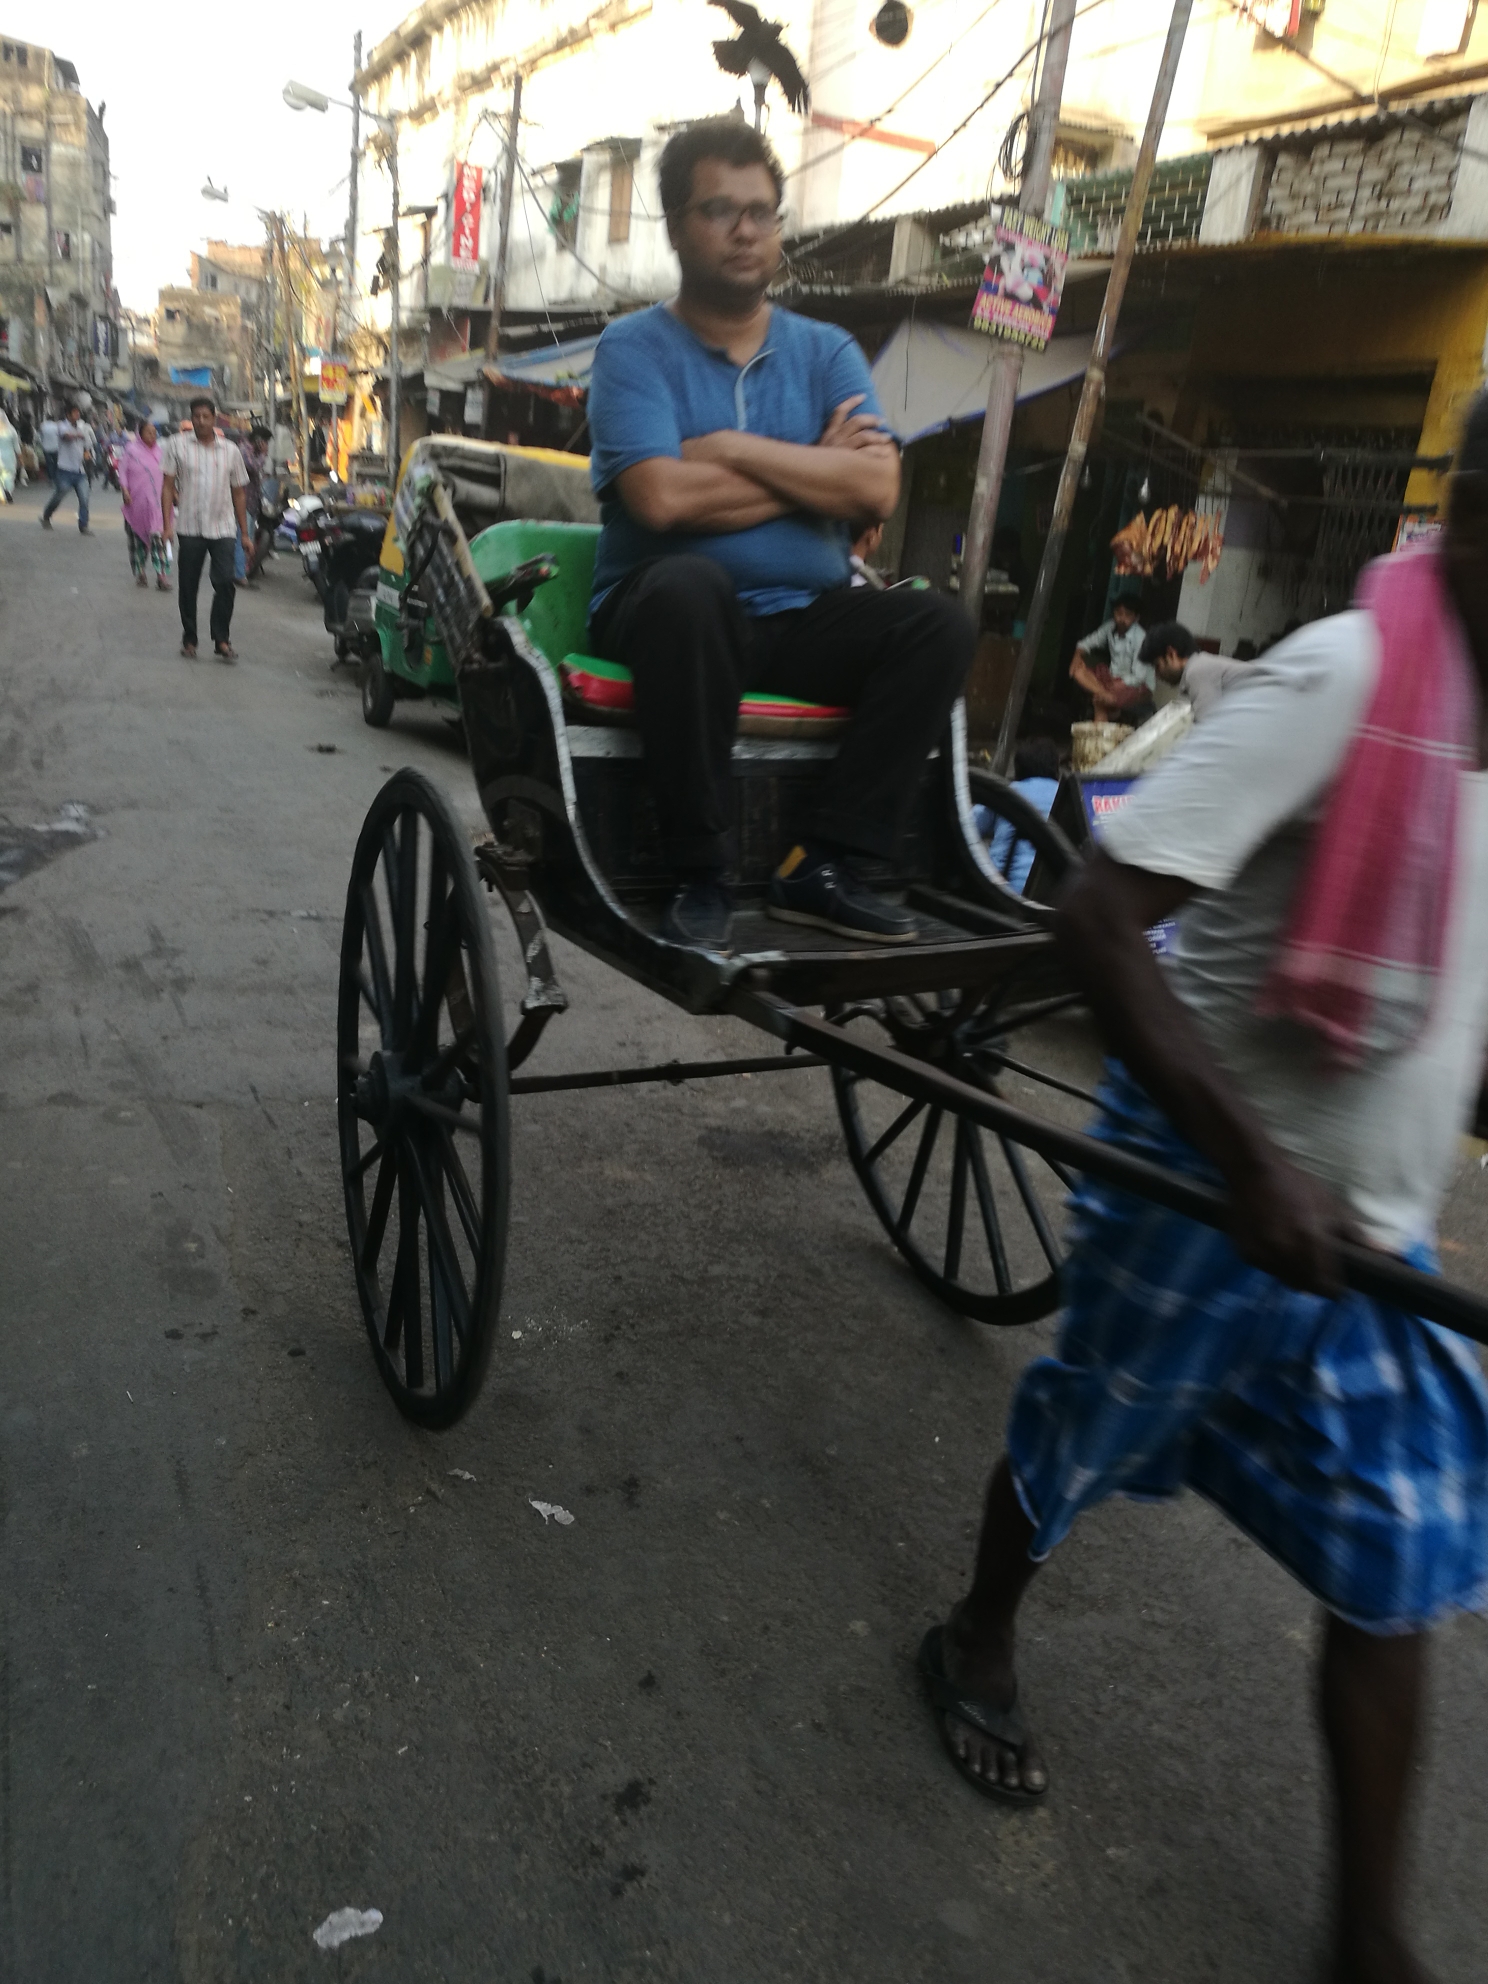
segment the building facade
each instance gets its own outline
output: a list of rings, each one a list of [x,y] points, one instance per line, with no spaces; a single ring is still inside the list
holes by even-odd
[[[46,48],[0,37],[0,360],[23,368],[55,392],[112,390],[120,380],[119,304],[112,280],[110,151],[101,112],[86,101],[75,66]]]

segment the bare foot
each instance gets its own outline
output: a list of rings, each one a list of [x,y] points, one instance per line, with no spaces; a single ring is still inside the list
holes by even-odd
[[[1010,1709],[1016,1700],[1017,1688],[1012,1635],[973,1635],[958,1606],[945,1627],[942,1641],[947,1678],[968,1696],[1001,1709]],[[943,1716],[948,1742],[971,1774],[1011,1791],[1041,1794],[1048,1788],[1048,1774],[1032,1737],[1016,1747],[997,1740],[949,1711]]]

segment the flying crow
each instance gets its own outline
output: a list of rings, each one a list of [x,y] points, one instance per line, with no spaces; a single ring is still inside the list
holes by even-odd
[[[790,108],[801,114],[809,108],[810,90],[796,59],[781,38],[783,23],[765,20],[747,0],[709,0],[709,4],[721,7],[742,32],[734,39],[713,42],[717,64],[728,74],[744,77],[754,59],[762,62],[778,82]]]

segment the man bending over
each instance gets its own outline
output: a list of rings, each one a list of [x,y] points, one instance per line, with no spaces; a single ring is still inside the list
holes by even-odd
[[[1378,1248],[1428,1267],[1436,1217],[1481,1080],[1488,996],[1488,396],[1472,409],[1451,482],[1446,535],[1367,569],[1355,609],[1301,630],[1256,663],[1109,822],[1101,848],[1064,901],[1056,930],[1113,1049],[1097,1137],[1229,1189],[1231,1225],[1222,1233],[1088,1179],[1079,1186],[1058,1353],[1029,1365],[1013,1402],[1006,1453],[993,1472],[971,1591],[923,1644],[921,1662],[943,1736],[960,1771],[983,1792],[1022,1803],[1046,1795],[1046,1769],[1016,1706],[1013,1629],[1024,1590],[1081,1513],[1115,1492],[1163,1496],[1192,1485],[1289,1569],[1325,1608],[1318,1696],[1335,1795],[1339,1856],[1329,1984],[1423,1984],[1399,1918],[1405,1806],[1413,1781],[1430,1628],[1488,1595],[1488,1389],[1471,1344],[1339,1283],[1338,1238],[1354,1228]],[[1145,932],[1176,914],[1177,938],[1159,967]]]
[[[728,947],[733,902],[726,881],[734,806],[730,761],[740,694],[755,688],[854,710],[827,780],[810,839],[787,852],[768,889],[769,913],[874,942],[904,942],[915,935],[913,916],[866,885],[859,863],[890,860],[928,753],[940,739],[971,659],[975,634],[957,604],[936,593],[851,587],[850,545],[865,522],[889,516],[899,496],[899,452],[884,430],[863,353],[843,329],[799,317],[764,301],[780,263],[782,171],[769,145],[746,125],[719,118],[691,126],[670,139],[659,166],[662,202],[682,278],[677,298],[609,325],[596,351],[590,394],[593,481],[603,509],[590,626],[594,651],[631,669],[645,762],[677,888],[661,925],[666,938],[719,951]]]

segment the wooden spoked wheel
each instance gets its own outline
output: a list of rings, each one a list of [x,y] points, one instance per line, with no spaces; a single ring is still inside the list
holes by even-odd
[[[950,1307],[984,1324],[1021,1325],[1047,1314],[1058,1305],[1063,1195],[1072,1181],[1067,1170],[949,1110],[911,1100],[867,1076],[837,1067],[832,1079],[850,1160],[886,1233],[923,1284]],[[1013,987],[988,1000],[951,993],[865,1002],[832,1015],[838,1022],[978,1087],[1039,1114],[1043,1100],[1055,1101],[1060,1114],[1094,1100],[1087,1089],[1039,1063],[1047,1058],[1022,1039],[1081,1003],[1077,994],[1044,988],[1021,997]]]
[[[379,1371],[403,1414],[426,1427],[448,1426],[476,1397],[495,1340],[506,1240],[509,1182],[507,1069],[492,935],[466,832],[441,791],[420,773],[403,769],[382,788],[367,815],[355,852],[343,929],[338,1012],[338,1120],[349,1232],[358,1293]]]

